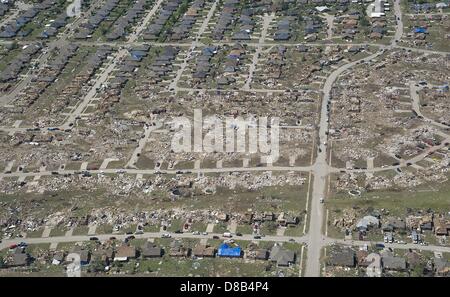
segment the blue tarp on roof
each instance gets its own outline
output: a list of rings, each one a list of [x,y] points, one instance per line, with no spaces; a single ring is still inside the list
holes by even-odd
[[[427,29],[422,27],[418,27],[414,29],[414,33],[427,33]]]
[[[240,257],[241,255],[242,250],[241,249],[239,246],[235,247],[232,247],[227,244],[223,243],[225,244],[221,244],[218,249],[218,256],[221,257]]]
[[[131,51],[131,54],[135,56],[138,56],[143,57],[147,55],[147,52],[138,50],[133,50],[135,51]]]

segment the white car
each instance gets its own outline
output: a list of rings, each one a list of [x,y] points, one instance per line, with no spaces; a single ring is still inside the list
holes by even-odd
[[[171,238],[171,235],[168,233],[163,233],[162,236],[162,238]]]

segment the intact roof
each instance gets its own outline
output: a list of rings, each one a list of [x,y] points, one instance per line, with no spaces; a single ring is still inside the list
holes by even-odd
[[[292,251],[284,249],[279,245],[274,245],[270,253],[270,255],[269,259],[272,261],[277,262],[277,265],[282,266],[287,266],[291,263],[295,263],[295,253]]]
[[[146,242],[142,247],[142,255],[145,257],[161,257],[163,251],[161,247],[159,247],[152,243],[148,242]]]
[[[404,258],[398,257],[394,257],[389,256],[385,257],[382,257],[382,260],[383,266],[385,269],[394,270],[402,270],[406,269],[406,261]]]
[[[275,33],[273,39],[276,40],[286,40],[290,38],[291,36],[291,34],[287,31],[278,31],[276,32]]]
[[[205,71],[198,71],[194,73],[193,73],[192,77],[195,78],[206,78],[207,74]]]

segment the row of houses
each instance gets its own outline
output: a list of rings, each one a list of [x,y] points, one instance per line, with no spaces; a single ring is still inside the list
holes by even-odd
[[[238,43],[232,46],[228,54],[225,58],[225,62],[223,66],[223,72],[226,74],[232,74],[238,72],[242,63],[241,64],[244,54],[245,56],[246,51],[243,45]]]
[[[147,56],[151,46],[145,45],[141,45],[133,47],[129,51],[129,55],[127,55],[123,61],[121,61],[113,75],[110,80],[106,83],[107,87],[102,95],[101,103],[99,105],[99,111],[107,111],[112,105],[120,100],[122,90],[126,83],[135,76],[137,72],[141,65],[141,61]]]
[[[85,39],[90,38],[93,33],[99,26],[110,14],[114,10],[118,4],[120,0],[107,0],[102,6],[102,7],[96,10],[95,14],[91,15],[88,20],[80,25],[76,30],[74,37],[77,39]]]
[[[143,16],[145,12],[145,8],[146,0],[139,0],[134,2],[133,6],[127,10],[126,14],[118,18],[113,25],[112,30],[106,36],[107,40],[111,41],[116,40],[122,37],[126,34],[126,30],[130,25]]]
[[[8,64],[4,70],[0,74],[0,82],[7,82],[12,81],[17,79],[19,74],[21,73],[23,69],[28,67],[31,61],[36,54],[42,49],[42,45],[38,43],[34,43],[23,47],[20,53],[10,62]]]
[[[208,46],[203,48],[201,52],[196,58],[195,70],[194,68],[193,70],[192,77],[196,82],[203,81],[211,74],[212,65],[211,60],[217,53],[219,49],[215,46]]]
[[[275,221],[281,226],[296,225],[299,221],[299,217],[287,212],[281,212],[277,214],[271,211],[259,212],[250,209],[242,214],[237,214],[236,219],[239,223],[246,224],[251,224],[255,223]],[[216,216],[217,221],[226,222],[230,220],[230,215],[224,212],[219,212]]]
[[[290,39],[292,35],[291,30],[292,32],[292,22],[296,21],[296,17],[292,16],[286,16],[282,18],[276,23],[276,30],[273,35],[273,39],[279,41],[283,41],[288,40]]]
[[[74,45],[58,49],[53,55],[56,57],[47,66],[42,68],[36,76],[31,82],[15,99],[16,105],[22,108],[30,106],[43,93],[50,83],[56,79],[77,49]],[[74,104],[80,99],[80,92],[82,92],[82,86],[87,83],[106,58],[111,52],[111,48],[107,46],[100,46],[94,54],[89,55],[85,60],[86,62],[82,70],[72,79],[68,85],[64,86],[63,90],[57,94],[57,97],[51,107],[51,112],[57,112],[63,109],[71,103]],[[16,137],[16,145],[26,142],[36,142],[36,143],[52,141],[51,137],[42,138],[37,135],[36,137],[24,138],[19,136]]]
[[[245,9],[243,10],[242,10],[241,14],[237,22],[237,29],[232,36],[232,40],[250,40],[255,26],[256,24],[253,18],[254,13],[253,9]]]
[[[237,219],[242,223],[247,224],[251,224],[255,223],[275,221],[277,223],[281,226],[293,226],[299,224],[299,217],[285,212],[281,212],[278,214],[271,212],[265,212],[261,213],[255,212],[246,212],[241,216]]]
[[[182,3],[182,0],[170,0],[166,3],[165,3],[159,12],[158,16],[154,19],[147,29],[144,30],[143,35],[143,40],[150,40],[154,41],[158,39],[163,32],[162,31],[166,24],[172,16]]]
[[[366,22],[364,14],[363,16],[359,11],[351,11],[346,17],[340,18],[340,32],[339,32],[344,40],[350,41],[354,39],[357,33],[361,32],[360,27],[362,25],[363,21]],[[380,16],[375,18],[373,16],[367,24],[370,26],[369,31],[369,38],[374,39],[381,39],[387,32],[386,25],[386,21],[384,17]]]
[[[12,38],[17,36],[22,37],[27,36],[31,31],[27,31],[21,30],[33,19],[41,12],[51,8],[58,2],[55,0],[45,0],[40,3],[33,4],[33,6],[25,10],[19,12],[16,18],[10,21],[3,26],[0,30],[0,38]]]
[[[46,39],[56,35],[57,34],[59,29],[64,27],[66,26],[68,17],[66,12],[61,12],[55,19],[50,21],[50,22],[45,28],[39,35],[40,38]]]
[[[424,2],[426,3],[412,3],[410,4],[410,8],[414,13],[429,12],[433,10],[447,9],[449,7],[449,3],[447,2],[430,3]]]
[[[237,0],[225,0],[221,9],[220,14],[218,18],[215,26],[212,33],[212,38],[215,40],[222,40],[224,37],[226,32],[231,29],[231,25],[235,22],[237,15],[238,11],[238,7],[239,1]]]
[[[155,84],[162,82],[165,77],[173,70],[173,63],[180,50],[178,47],[167,46],[162,49],[149,67],[149,71],[148,76],[149,74],[150,83]]]
[[[101,46],[97,48],[95,53],[91,54],[86,57],[86,63],[83,67],[81,71],[77,73],[58,95],[54,103],[51,108],[52,112],[56,113],[61,111],[69,105],[74,105],[82,98],[83,86],[85,86],[95,74],[100,67],[108,56],[112,53],[112,48],[109,46]]]
[[[27,107],[33,104],[39,97],[57,78],[67,64],[70,58],[74,56],[78,48],[78,46],[74,44],[69,44],[55,49],[51,54],[52,56],[49,60],[49,62],[40,69],[38,74],[32,78],[31,83],[23,90],[19,94],[15,99],[15,105],[21,107]]]
[[[406,272],[423,263],[426,262],[421,255],[414,251],[410,251],[402,256],[395,256],[393,252],[389,250],[383,250],[379,253],[375,252],[370,252],[365,249],[361,249],[357,251],[349,247],[342,247],[336,246],[331,248],[326,260],[326,264],[329,266],[342,267],[356,267],[363,268],[369,277],[378,277],[382,276],[383,272]],[[444,258],[440,257],[434,257],[432,262],[426,264],[425,269],[437,276],[446,276],[450,275],[450,262]]]
[[[194,25],[198,19],[203,8],[205,4],[205,0],[194,0],[194,1],[186,12],[172,29],[171,28],[170,40],[175,41],[179,41],[185,39],[189,36],[189,33]]]
[[[2,17],[9,11],[13,4],[11,3],[13,2],[7,2],[3,3],[4,2],[0,3],[0,17]]]
[[[300,4],[313,4],[317,5],[324,4],[336,4],[334,3],[348,4],[354,1],[346,0],[298,0],[296,1]]]
[[[273,39],[277,41],[283,41],[292,39],[293,34],[292,34],[295,22],[298,22],[298,18],[295,16],[289,15],[291,16],[285,16],[278,21],[275,26],[275,31],[273,35]],[[312,41],[311,37],[315,36],[322,28],[323,26],[322,22],[319,18],[315,17],[310,17],[308,16],[303,18],[304,27],[304,31],[305,39]]]
[[[83,248],[79,246],[75,247],[69,252],[79,254],[81,265],[88,265],[93,261],[97,261],[102,263],[106,266],[113,262],[126,262],[133,259],[143,259],[160,258],[167,254],[168,256],[178,258],[187,258],[191,257],[200,258],[244,258],[255,260],[260,260],[273,262],[279,267],[288,267],[296,263],[296,252],[283,248],[280,244],[275,244],[271,249],[261,248],[254,244],[250,244],[245,251],[239,246],[231,243],[223,243],[216,247],[205,244],[199,244],[192,248],[186,247],[179,239],[171,242],[167,250],[151,242],[146,242],[138,248],[130,245],[124,244],[116,248],[111,246],[98,248],[92,251]],[[59,265],[63,263],[68,253],[61,251],[54,253],[52,260],[52,264]]]
[[[413,240],[419,242],[420,242],[420,232],[425,231],[432,231],[437,236],[447,236],[450,231],[450,218],[446,217],[447,216],[431,213],[424,214],[409,215],[405,219],[393,218],[387,218],[383,224],[381,224],[380,215],[369,215],[365,216],[358,221],[355,228],[359,231],[367,231],[372,228],[381,228],[381,232],[396,232],[409,231],[413,232]]]
[[[268,12],[271,5],[271,1],[253,1],[245,3],[244,7],[238,0],[225,0],[222,7],[213,30],[212,33],[212,38],[215,40],[223,40],[226,33],[232,30],[235,25],[236,29],[232,34],[231,39],[236,41],[245,40],[250,40],[256,24],[255,20],[255,16]]]

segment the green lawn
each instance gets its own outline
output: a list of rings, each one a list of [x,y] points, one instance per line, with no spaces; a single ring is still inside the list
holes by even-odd
[[[97,226],[96,230],[96,234],[111,234],[113,231],[113,226],[109,224],[105,224]]]
[[[60,236],[64,236],[65,234],[68,230],[67,228],[63,227],[56,227],[51,230],[50,235],[52,237]]]
[[[74,230],[72,235],[88,235],[88,230],[89,230],[88,226],[77,226]]]
[[[238,225],[236,229],[237,234],[238,233],[247,234],[252,234],[253,232],[253,230],[252,225],[247,224],[245,225]]]
[[[167,227],[167,231],[172,232],[183,229],[183,225],[185,221],[181,219],[174,219],[176,220],[172,220],[170,226]]]
[[[227,232],[229,231],[228,226],[227,224],[223,222],[219,222],[219,223],[214,225],[214,233],[222,233]]]
[[[359,197],[351,197],[346,193],[337,193],[325,203],[330,210],[337,209],[342,209],[355,206],[363,208],[372,207],[376,209],[388,209],[391,215],[405,215],[407,208],[418,209],[425,210],[429,208],[435,211],[443,213],[450,211],[450,206],[448,196],[449,191],[450,193],[450,185],[448,182],[440,185],[434,185],[432,189],[429,185],[424,185],[417,187],[414,191],[406,190],[378,190],[369,192],[365,192]]]

